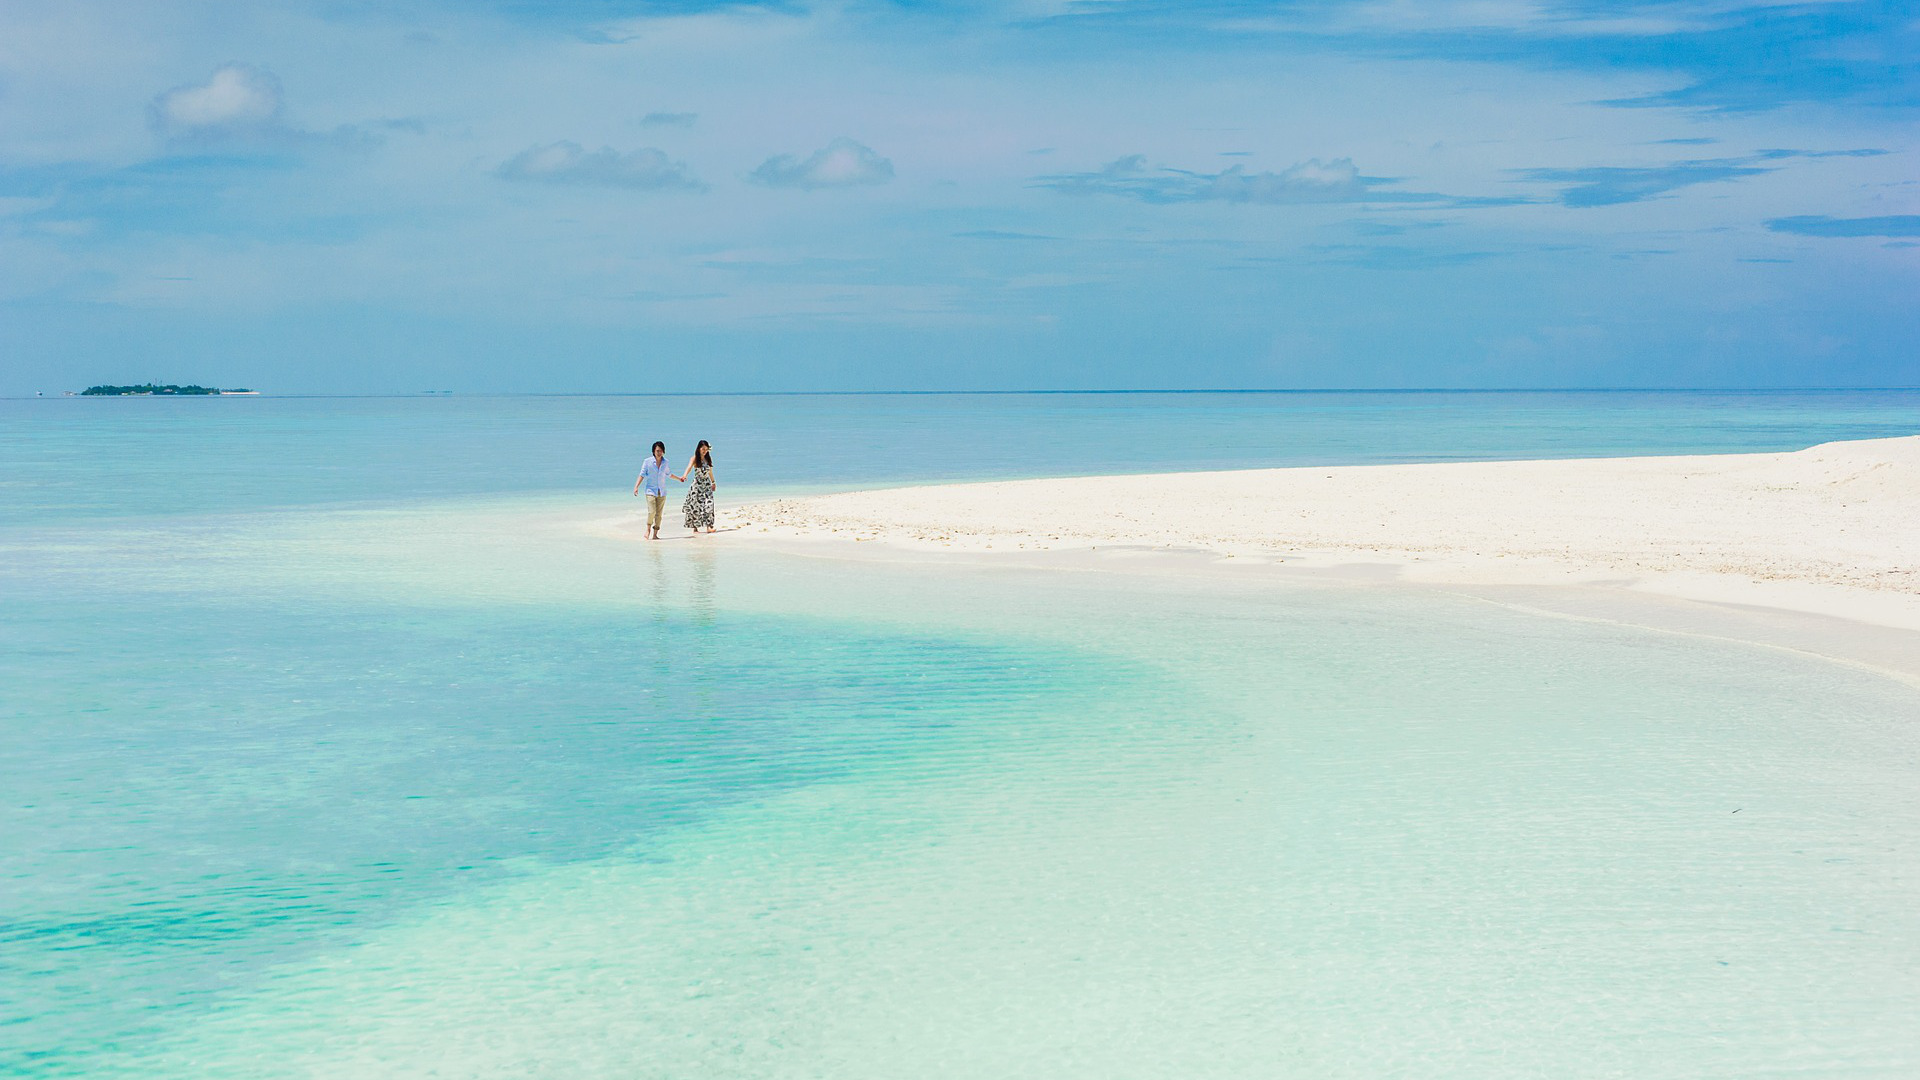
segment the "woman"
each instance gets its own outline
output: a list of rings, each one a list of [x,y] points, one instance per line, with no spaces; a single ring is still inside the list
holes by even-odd
[[[691,482],[683,503],[684,526],[697,533],[702,529],[709,533],[714,532],[715,513],[714,492],[717,488],[709,443],[705,440],[700,440],[684,474],[674,479]]]

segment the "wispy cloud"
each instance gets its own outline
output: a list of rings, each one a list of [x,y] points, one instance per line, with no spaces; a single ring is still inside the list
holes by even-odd
[[[1372,269],[1393,270],[1424,270],[1460,266],[1497,257],[1498,253],[1480,250],[1439,250],[1393,245],[1370,245],[1337,244],[1333,245],[1312,245],[1305,249],[1313,261]]]
[[[1565,206],[1579,208],[1607,206],[1639,202],[1690,186],[1738,179],[1770,172],[1775,170],[1744,163],[1741,159],[1686,161],[1651,167],[1615,167],[1553,168],[1520,170],[1520,175],[1527,180],[1564,185],[1558,200]]]
[[[1773,148],[1760,150],[1745,157],[1679,161],[1655,166],[1603,166],[1517,170],[1518,175],[1529,181],[1563,185],[1558,201],[1569,207],[1598,207],[1640,202],[1680,189],[1703,184],[1737,180],[1776,171],[1779,165],[1767,164],[1798,159],[1872,158],[1887,155],[1890,151],[1878,148],[1815,150]],[[1688,144],[1693,140],[1663,140],[1662,142]]]
[[[684,163],[672,160],[663,150],[644,148],[622,153],[608,146],[590,152],[571,140],[527,148],[500,165],[495,171],[503,179],[528,182],[609,186],[648,190],[699,190],[705,187],[692,176]]]
[[[48,209],[56,205],[57,200],[51,197],[9,196],[0,196],[0,218],[35,214]]]
[[[1648,37],[1709,29],[1715,25],[1711,12],[1699,10],[1707,5],[1665,5],[1635,10],[1628,5],[1601,6],[1597,9],[1528,0],[1365,0],[1338,8],[1327,29],[1348,32],[1365,30],[1398,33],[1500,32],[1553,37]]]
[[[640,122],[642,126],[665,127],[691,127],[697,120],[699,114],[691,112],[650,112],[643,117]]]
[[[1483,0],[1349,0],[1339,3],[1292,0],[1217,0],[1182,5],[1155,0],[1064,2],[1034,24],[1048,27],[1097,26],[1107,35],[1176,39],[1207,35],[1240,43],[1264,38],[1298,48],[1384,57],[1545,65],[1602,72],[1643,71],[1686,80],[1680,87],[1602,102],[1614,106],[1698,109],[1710,113],[1765,111],[1796,101],[1855,101],[1902,107],[1915,105],[1913,24],[1900,5],[1883,0]]]
[[[1757,152],[1756,157],[1763,160],[1778,160],[1796,158],[1818,159],[1823,158],[1860,158],[1884,156],[1892,152],[1879,148],[1813,151],[1792,149],[1764,149]]]
[[[1821,215],[1812,215],[1770,219],[1766,224],[1770,231],[1816,237],[1850,238],[1859,237],[1879,237],[1888,238],[1920,236],[1920,215],[1897,215],[1851,218],[1838,218]]]
[[[842,136],[804,159],[789,153],[769,158],[748,175],[750,181],[767,186],[810,190],[884,184],[895,178],[892,162],[880,156],[867,146]]]
[[[1212,174],[1149,164],[1144,154],[1123,157],[1096,171],[1043,176],[1036,180],[1036,186],[1076,195],[1115,195],[1153,204],[1215,201],[1272,205],[1379,202],[1451,202],[1444,195],[1383,190],[1393,179],[1363,176],[1349,157],[1331,160],[1309,159],[1279,171],[1253,172],[1238,164]]]

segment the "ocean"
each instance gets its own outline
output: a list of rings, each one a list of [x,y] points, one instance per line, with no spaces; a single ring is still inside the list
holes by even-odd
[[[1283,465],[1777,450],[1920,431],[1920,391],[1799,393],[1412,393],[0,400],[0,1075],[31,1077],[1167,1077],[1905,1076],[1920,1072],[1919,806],[1920,693],[1870,672],[1754,645],[1544,616],[1449,593],[1361,583],[1259,584],[1220,574],[1108,574],[944,561],[801,557],[717,537],[644,546],[615,536],[646,444],[663,438],[677,468],[698,437],[714,442],[722,519],[745,497],[922,482],[1112,473]]]

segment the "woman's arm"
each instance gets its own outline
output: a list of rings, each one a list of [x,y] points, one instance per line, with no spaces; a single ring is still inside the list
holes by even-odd
[[[633,495],[637,497],[640,493],[641,485],[644,479],[644,473],[639,477],[637,478],[633,489]]]

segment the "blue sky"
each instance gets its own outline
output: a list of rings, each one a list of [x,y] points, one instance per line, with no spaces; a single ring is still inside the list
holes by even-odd
[[[1896,3],[1554,3],[1547,0],[1372,0],[1262,3],[1093,0],[752,6],[618,0],[314,2],[11,0],[0,8],[0,394],[154,378],[310,392],[1259,387],[1920,385],[1920,8]]]

